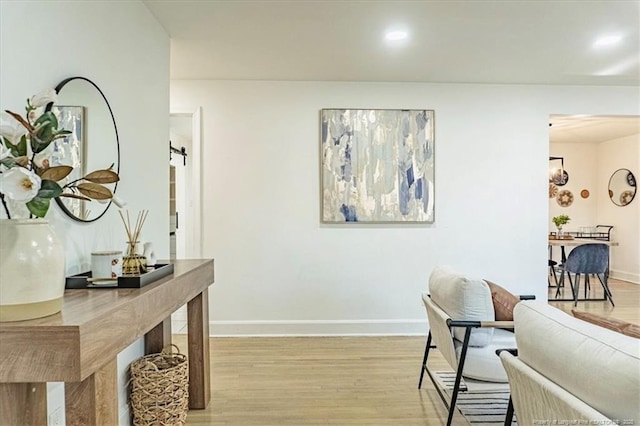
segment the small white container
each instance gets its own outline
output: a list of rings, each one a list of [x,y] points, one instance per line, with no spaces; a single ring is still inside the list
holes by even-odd
[[[92,252],[91,258],[92,279],[112,279],[122,275],[122,251],[106,251]]]

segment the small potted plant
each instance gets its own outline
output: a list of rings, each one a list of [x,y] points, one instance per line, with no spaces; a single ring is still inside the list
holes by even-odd
[[[562,226],[566,224],[571,220],[569,216],[565,214],[561,214],[563,215],[556,216],[552,218],[552,220],[557,228],[558,230],[558,237],[562,237]]]

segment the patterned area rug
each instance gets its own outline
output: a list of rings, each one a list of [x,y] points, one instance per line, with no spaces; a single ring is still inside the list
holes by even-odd
[[[461,383],[461,390],[458,394],[457,408],[469,423],[473,426],[489,426],[504,425],[507,408],[510,395],[508,384],[494,383],[476,381],[467,379]],[[433,372],[437,383],[443,389],[450,400],[451,394],[455,381],[455,373],[448,371]],[[513,426],[517,424],[514,414]]]

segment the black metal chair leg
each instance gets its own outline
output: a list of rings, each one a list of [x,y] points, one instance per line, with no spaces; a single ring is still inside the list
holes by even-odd
[[[555,283],[556,287],[559,285],[558,282],[558,278],[556,273],[555,268],[553,265],[551,268]]]
[[[471,328],[467,328],[466,330],[462,348],[460,358],[458,362],[458,367],[453,391],[451,401],[449,405],[449,411],[448,415],[447,426],[451,425],[456,403],[462,377],[463,369],[469,342],[471,332]]]
[[[605,301],[608,296],[608,298],[613,306],[616,307],[613,301],[612,294],[608,286],[608,281],[606,275],[603,274],[603,279],[602,277],[601,279],[599,275],[597,275],[603,287],[605,294]]]
[[[584,289],[585,299],[589,298],[588,297],[588,292],[590,289],[590,287],[589,274],[585,274],[585,282]]]
[[[557,286],[556,287],[556,291],[555,298],[557,299],[560,295],[560,288],[565,286],[564,285],[565,271],[563,270],[561,271],[560,280]]]
[[[580,281],[580,274],[576,274],[576,280],[575,284],[572,289],[573,290],[574,302],[574,307],[577,307],[579,293]]]
[[[431,337],[431,332],[429,331],[427,340],[424,354],[423,359],[421,372],[418,387],[418,389],[421,389],[421,387],[424,375],[425,372],[427,367],[426,366],[429,352],[431,345],[432,335]]]
[[[513,404],[511,396],[510,395],[507,410],[505,418],[504,426],[510,426],[512,425],[514,410]]]

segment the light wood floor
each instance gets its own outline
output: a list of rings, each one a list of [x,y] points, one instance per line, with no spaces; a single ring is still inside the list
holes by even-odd
[[[211,338],[212,398],[208,409],[189,411],[187,425],[446,425],[446,411],[430,380],[426,376],[421,390],[416,389],[425,342],[423,337],[290,337],[286,338]],[[620,318],[638,323],[640,300],[640,286],[611,280],[615,308],[604,302],[580,302],[578,309]],[[436,351],[429,364],[435,369],[446,369],[447,365]],[[552,302],[554,306],[569,312],[573,306],[572,302]],[[174,342],[186,351],[186,339],[184,335],[174,335]],[[465,420],[456,412],[453,425],[468,426]]]

